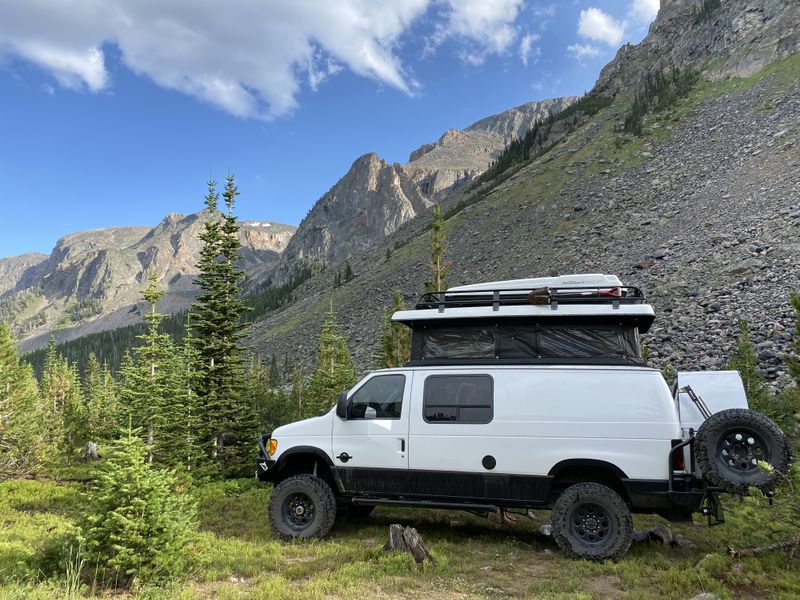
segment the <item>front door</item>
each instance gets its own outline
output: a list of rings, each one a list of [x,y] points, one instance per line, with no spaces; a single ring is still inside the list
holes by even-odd
[[[332,445],[332,454],[337,473],[346,492],[350,494],[397,495],[408,493],[408,434],[411,373],[394,372],[376,374],[366,379],[349,396],[348,419],[334,418]]]

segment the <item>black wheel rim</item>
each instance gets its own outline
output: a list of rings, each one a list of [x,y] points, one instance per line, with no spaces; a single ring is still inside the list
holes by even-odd
[[[308,527],[313,521],[315,516],[315,506],[313,501],[306,493],[298,492],[287,496],[282,505],[282,519],[289,527],[296,531],[301,531]]]
[[[608,511],[601,505],[593,503],[584,503],[575,507],[570,516],[570,532],[582,545],[592,547],[605,545],[614,533],[614,525]]]
[[[754,473],[758,471],[758,461],[770,462],[770,454],[769,449],[763,438],[752,431],[738,428],[727,431],[722,435],[718,444],[717,455],[726,468],[737,473]]]

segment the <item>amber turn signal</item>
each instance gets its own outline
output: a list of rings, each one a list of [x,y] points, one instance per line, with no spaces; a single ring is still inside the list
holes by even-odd
[[[275,439],[269,439],[267,447],[267,452],[269,456],[271,456],[276,452],[277,448],[277,440]]]

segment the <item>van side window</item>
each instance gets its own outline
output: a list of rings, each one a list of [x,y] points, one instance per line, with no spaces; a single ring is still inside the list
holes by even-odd
[[[423,408],[423,416],[426,421],[432,423],[463,423],[482,424],[489,423],[493,417],[493,378],[488,375],[431,375],[426,378],[424,387]]]
[[[405,376],[397,373],[392,375],[381,375],[374,377],[368,381],[351,396],[350,419],[397,419],[401,418],[402,403],[405,384]]]
[[[555,328],[551,329],[542,329],[540,336],[540,354],[544,357],[578,358],[607,357],[623,356],[623,349],[618,332],[614,329],[566,328]]]
[[[452,329],[441,328],[432,330],[425,335],[424,352],[424,358],[495,358],[495,340],[493,328],[458,328]]]

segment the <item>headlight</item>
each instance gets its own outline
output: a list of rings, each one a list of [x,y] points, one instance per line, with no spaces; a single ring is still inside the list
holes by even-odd
[[[267,445],[267,454],[271,457],[276,452],[278,443],[276,439],[269,438]]]

